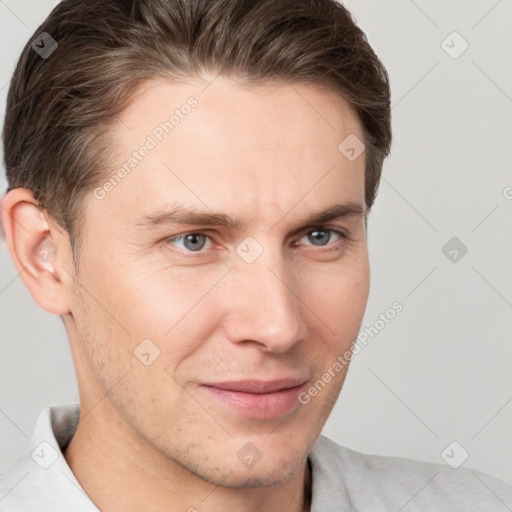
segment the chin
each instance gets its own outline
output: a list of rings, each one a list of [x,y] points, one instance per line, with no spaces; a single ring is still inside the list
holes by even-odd
[[[227,456],[227,451],[212,453],[208,459],[201,462],[194,456],[181,461],[181,465],[202,479],[216,485],[229,488],[251,488],[272,487],[285,484],[293,475],[301,471],[306,460],[299,450],[280,452],[270,449],[265,452],[261,452],[261,458],[257,458],[250,450],[235,453],[233,458]],[[252,453],[254,458],[243,463],[245,453]]]
[[[260,466],[261,460],[255,467],[246,469],[236,469],[232,472],[222,482],[222,486],[233,488],[250,488],[273,487],[280,485],[284,485],[300,468],[294,467],[289,463],[280,465],[275,462]]]
[[[282,485],[286,482],[295,474],[302,470],[306,462],[306,455],[297,447],[290,447],[286,450],[275,449],[270,442],[270,446],[262,449],[261,458],[249,468],[243,467],[243,464],[237,464],[233,473],[242,482],[244,487],[270,487],[278,485]]]

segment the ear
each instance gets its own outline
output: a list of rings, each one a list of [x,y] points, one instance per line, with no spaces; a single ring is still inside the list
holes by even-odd
[[[37,304],[50,313],[62,316],[70,312],[70,301],[73,283],[74,269],[70,241],[67,232],[55,223],[47,212],[40,209],[30,190],[22,188],[14,188],[2,198],[1,209],[2,224],[8,248],[15,266],[27,288]]]

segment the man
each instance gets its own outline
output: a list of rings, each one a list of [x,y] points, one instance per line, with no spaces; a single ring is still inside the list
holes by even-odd
[[[27,452],[0,479],[0,510],[181,511],[499,510],[508,489],[504,483],[480,473],[488,488],[476,485],[471,471],[397,458],[366,455],[341,446],[320,435],[343,384],[368,297],[369,283],[366,220],[376,195],[383,161],[391,145],[389,86],[386,71],[346,10],[331,0],[220,0],[65,0],[56,7],[25,47],[10,85],[4,131],[5,162],[10,189],[2,201],[2,220],[11,256],[34,300],[44,309],[61,317],[68,334],[80,392],[80,404],[57,405],[42,411]]]

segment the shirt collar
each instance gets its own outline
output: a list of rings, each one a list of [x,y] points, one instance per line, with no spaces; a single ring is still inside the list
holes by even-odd
[[[31,479],[37,478],[38,490],[41,494],[41,498],[57,508],[61,509],[79,510],[89,512],[99,512],[76,478],[64,457],[63,453],[74,433],[78,424],[80,409],[79,403],[70,403],[50,406],[42,411],[37,420],[33,435],[29,443],[28,454],[32,460],[33,471],[37,474],[30,474]]]

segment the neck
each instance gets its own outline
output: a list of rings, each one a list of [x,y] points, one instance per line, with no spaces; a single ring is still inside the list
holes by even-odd
[[[151,510],[155,512],[194,511],[201,510],[224,511],[228,508],[242,512],[271,511],[309,512],[311,501],[311,476],[308,464],[283,484],[271,487],[231,488],[213,484],[200,478],[156,449],[124,423],[111,406],[107,398],[94,405],[94,410],[82,405],[79,423],[75,434],[63,454],[76,477],[95,505],[104,512]]]

